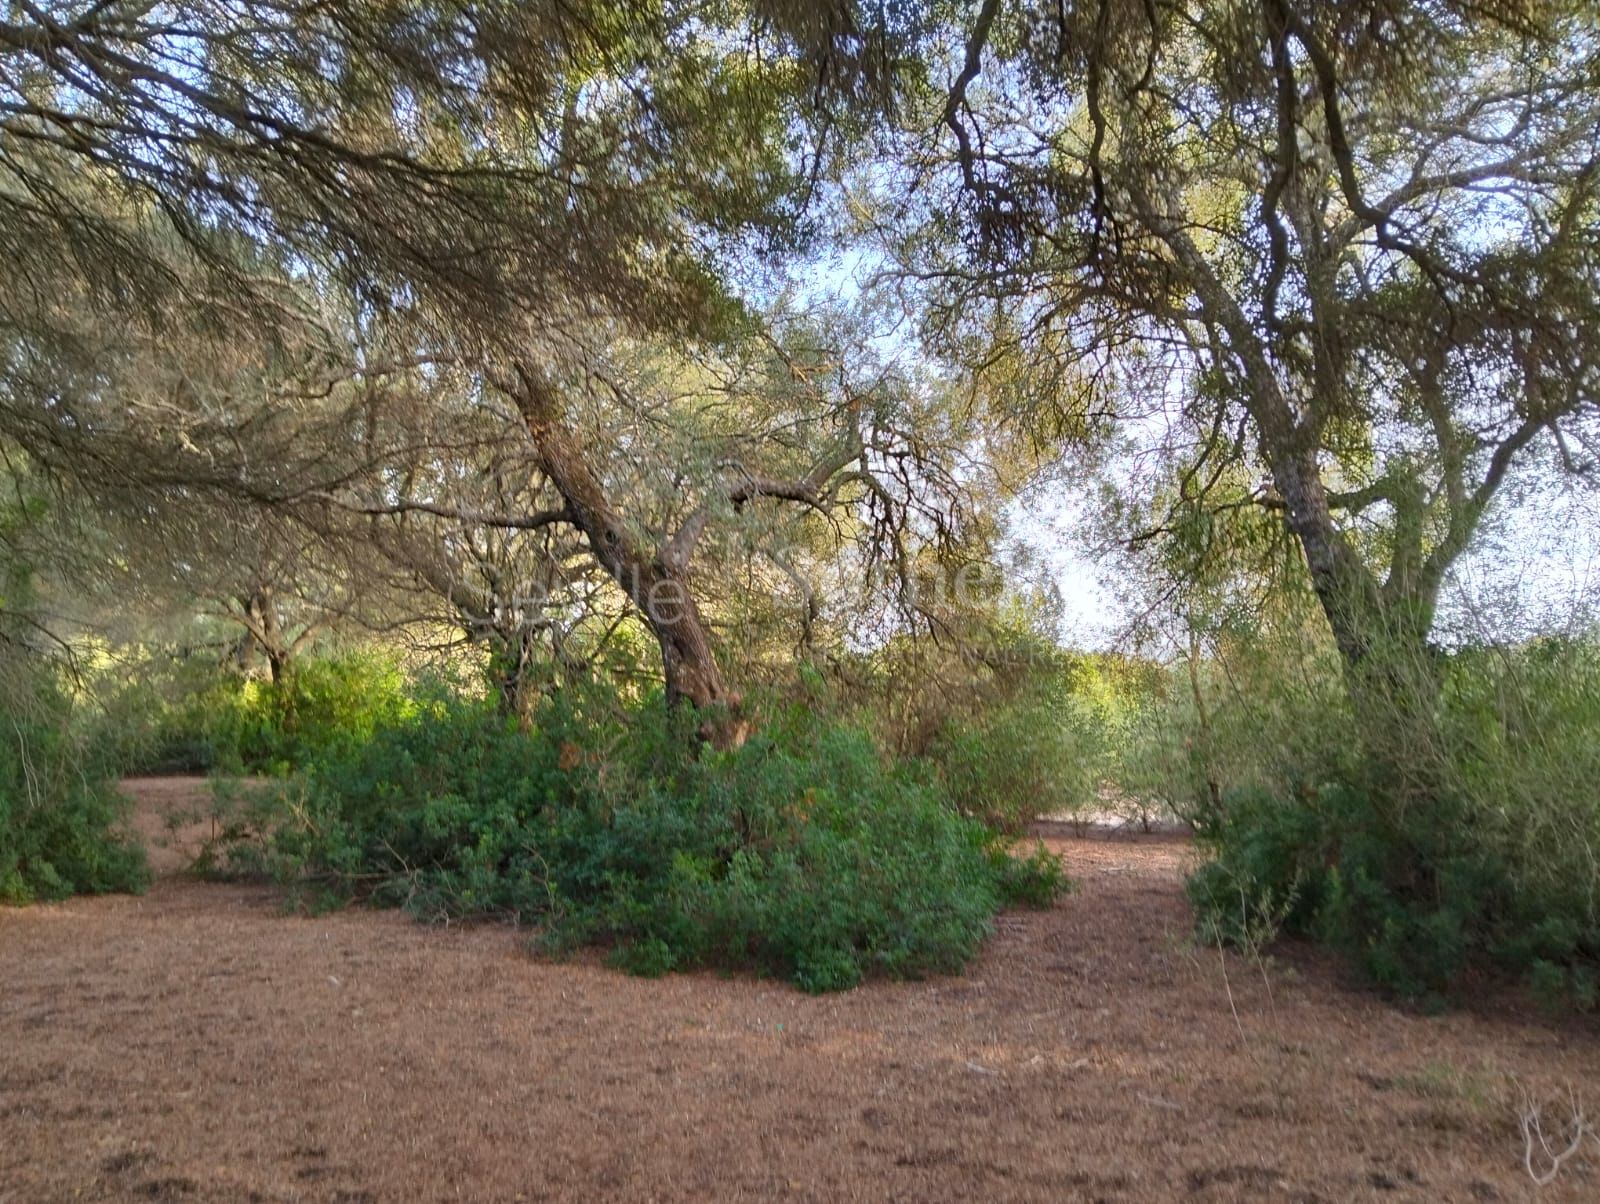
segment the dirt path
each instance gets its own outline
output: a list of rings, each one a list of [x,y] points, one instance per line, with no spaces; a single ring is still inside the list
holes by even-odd
[[[1248,963],[1228,960],[1237,1023],[1215,951],[1191,950],[1179,880],[1187,846],[1170,838],[1053,839],[1082,888],[1050,912],[1012,914],[966,977],[810,998],[781,985],[703,975],[633,980],[588,961],[552,965],[528,957],[517,934],[503,928],[428,930],[390,912],[286,918],[269,890],[162,879],[145,898],[104,898],[0,913],[0,1200],[342,1201],[795,1199],[800,1200],[1520,1200],[1534,1197],[1515,1114],[1519,1084],[1551,1099],[1573,1084],[1600,1116],[1600,1028],[1500,1013],[1415,1017],[1344,984],[1320,959],[1298,952],[1272,971],[1274,1005]],[[1600,1201],[1600,1146],[1536,1198]],[[135,782],[150,833],[159,811],[194,797],[190,783]]]

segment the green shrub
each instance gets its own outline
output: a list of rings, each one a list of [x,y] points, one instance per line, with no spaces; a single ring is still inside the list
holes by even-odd
[[[243,681],[235,674],[226,674],[216,666],[195,661],[149,660],[111,666],[108,671],[115,676],[94,692],[100,705],[88,732],[91,745],[123,774],[201,773],[213,768],[217,757],[209,726],[221,708],[234,706],[233,691]]]
[[[738,750],[694,750],[693,716],[670,715],[657,703],[628,710],[589,704],[569,692],[525,729],[483,705],[444,696],[427,701],[412,716],[379,728],[363,745],[342,747],[316,763],[266,850],[265,863],[286,879],[325,885],[430,919],[494,914],[543,925],[543,944],[554,951],[592,943],[610,944],[615,965],[649,975],[693,966],[751,967],[788,978],[807,990],[841,989],[871,974],[905,977],[956,971],[973,955],[1000,907],[1015,900],[1046,904],[1062,887],[1059,865],[1045,854],[1014,862],[982,826],[954,814],[940,791],[916,766],[888,766],[866,734],[795,710],[778,714]]]
[[[0,902],[14,904],[75,894],[141,890],[148,880],[142,849],[116,831],[128,805],[107,773],[87,758],[71,730],[69,704],[51,687],[35,682],[21,694],[8,688],[0,741]]]
[[[1474,825],[1467,809],[1455,803],[1414,808],[1398,826],[1390,809],[1356,786],[1340,783],[1327,786],[1314,799],[1283,801],[1255,791],[1229,797],[1223,810],[1225,818],[1202,834],[1214,857],[1191,877],[1189,887],[1204,939],[1249,944],[1249,928],[1260,914],[1275,914],[1289,931],[1313,936],[1347,953],[1379,984],[1410,997],[1445,995],[1475,963],[1499,967],[1550,983],[1558,969],[1578,986],[1600,958],[1600,930],[1569,891],[1532,893],[1517,884],[1514,869]]]
[[[999,841],[990,845],[991,860],[998,877],[1001,896],[1007,903],[1046,908],[1071,887],[1064,875],[1060,860],[1040,841],[1024,856]]]
[[[1108,767],[1111,743],[1104,719],[1088,702],[1068,692],[1061,683],[1051,683],[1012,701],[1000,703],[975,716],[947,721],[927,751],[958,810],[1000,831],[1017,835],[1040,816],[1079,812],[1099,804],[1098,789]]]
[[[380,726],[402,717],[411,706],[407,677],[394,659],[372,651],[306,658],[292,666],[281,683],[248,677],[218,666],[184,662],[160,667],[146,666],[107,700],[95,737],[125,773],[182,773],[218,771],[283,776],[336,749],[362,743]]]
[[[1198,837],[1213,857],[1189,882],[1203,937],[1242,942],[1253,915],[1277,915],[1288,929],[1314,936],[1346,952],[1377,982],[1407,996],[1446,996],[1475,967],[1492,968],[1523,979],[1545,998],[1593,1008],[1600,969],[1600,803],[1593,786],[1600,768],[1600,652],[1592,641],[1541,641],[1517,650],[1471,649],[1445,659],[1434,747],[1403,750],[1415,762],[1431,766],[1435,792],[1427,799],[1391,797],[1383,774],[1325,774],[1321,784],[1288,795],[1259,788],[1240,790],[1198,816]]]
[[[1224,795],[1244,791],[1264,791],[1280,797],[1296,797],[1357,770],[1359,751],[1337,651],[1320,643],[1306,647],[1293,637],[1233,633],[1217,640],[1212,655],[1172,665],[1160,687],[1142,696],[1122,729],[1115,778],[1123,795],[1194,823]]]
[[[222,710],[211,729],[222,767],[250,772],[281,774],[369,740],[379,727],[403,717],[411,706],[406,677],[396,661],[373,651],[309,658],[293,666],[280,683],[250,681],[238,692],[236,706]]]

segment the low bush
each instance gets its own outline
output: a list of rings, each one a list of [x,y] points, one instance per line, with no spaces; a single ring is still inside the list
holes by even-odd
[[[1098,789],[1107,767],[1110,741],[1099,718],[1085,702],[1062,691],[1042,691],[994,707],[979,716],[946,722],[926,754],[938,770],[954,804],[961,812],[1005,833],[1018,834],[1040,816],[1082,812],[1099,804]]]
[[[795,710],[777,713],[742,748],[695,750],[691,717],[670,715],[657,703],[620,711],[566,694],[522,726],[479,704],[445,696],[318,761],[304,781],[289,787],[277,830],[260,843],[239,842],[239,854],[291,881],[407,909],[424,920],[495,914],[542,925],[542,944],[555,951],[597,943],[611,946],[614,963],[638,974],[701,966],[758,968],[813,991],[845,988],[872,974],[907,977],[957,970],[973,955],[1000,907],[1015,900],[1044,905],[1063,888],[1059,864],[1046,854],[1017,858],[984,827],[954,813],[931,776],[914,765],[889,765],[865,733]]]
[[[1325,773],[1293,793],[1256,788],[1239,789],[1197,816],[1197,835],[1214,858],[1194,875],[1189,887],[1204,938],[1242,942],[1262,916],[1276,917],[1290,930],[1314,936],[1346,952],[1377,982],[1409,997],[1446,997],[1480,967],[1521,978],[1548,999],[1590,1009],[1600,1002],[1600,803],[1593,786],[1600,768],[1600,652],[1591,641],[1542,641],[1514,650],[1471,649],[1444,661],[1435,747],[1402,750],[1412,763],[1429,765],[1434,789],[1430,797],[1396,799],[1381,774]]]
[[[1549,883],[1542,890],[1530,890],[1494,834],[1481,828],[1470,809],[1457,803],[1414,809],[1398,825],[1390,810],[1357,785],[1328,784],[1313,799],[1280,800],[1255,791],[1229,797],[1221,821],[1201,833],[1214,857],[1191,877],[1188,890],[1197,910],[1202,939],[1237,944],[1255,943],[1263,916],[1293,932],[1315,937],[1347,954],[1377,983],[1409,998],[1447,997],[1475,966],[1499,969],[1522,977],[1548,997],[1593,1008],[1600,979],[1600,929],[1585,882]]]
[[[363,744],[381,727],[402,718],[412,707],[406,676],[395,660],[372,651],[308,658],[292,667],[281,682],[248,681],[235,696],[235,705],[221,709],[210,727],[220,768],[279,775]]]
[[[117,830],[128,805],[105,768],[91,760],[73,733],[68,702],[51,686],[38,680],[23,684],[7,682],[0,740],[0,903],[14,904],[61,898],[76,893],[100,893],[141,890],[148,880],[142,849]]]
[[[125,773],[189,773],[215,771],[283,776],[334,750],[365,742],[380,725],[399,719],[411,707],[407,677],[394,659],[367,651],[307,658],[294,665],[280,683],[258,679],[212,665],[185,663],[160,667],[145,666],[107,699],[95,737]]]

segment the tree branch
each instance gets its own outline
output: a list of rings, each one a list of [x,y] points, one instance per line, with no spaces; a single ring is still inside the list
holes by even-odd
[[[320,493],[310,495],[311,500],[321,501],[349,512],[371,516],[396,515],[416,512],[456,520],[475,526],[515,530],[535,530],[559,523],[574,523],[570,512],[565,506],[538,511],[524,515],[497,515],[430,502],[409,499],[387,504],[368,504],[349,501],[332,494]]]
[[[833,477],[861,457],[864,447],[859,437],[852,437],[818,462],[803,478],[779,478],[751,473],[737,466],[737,479],[725,485],[718,497],[736,509],[748,502],[762,497],[799,502],[818,510],[825,509],[823,491]],[[662,564],[677,572],[686,567],[711,517],[711,504],[701,504],[664,544],[661,551]]]

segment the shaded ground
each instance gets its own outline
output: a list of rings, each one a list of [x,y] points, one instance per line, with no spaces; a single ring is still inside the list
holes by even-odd
[[[285,917],[272,890],[163,878],[146,897],[91,899],[0,913],[0,1201],[113,1200],[233,1201],[636,1200],[1518,1200],[1534,1197],[1515,1111],[1521,1088],[1564,1103],[1569,1084],[1600,1114],[1600,1029],[1548,1022],[1510,1008],[1430,1018],[1404,1013],[1339,980],[1320,958],[1296,951],[1270,969],[1273,1001],[1250,963],[1192,948],[1179,879],[1188,847],[1176,836],[1070,839],[1063,828],[1048,833],[1081,887],[1051,912],[1012,914],[967,976],[810,998],[782,985],[704,975],[632,980],[590,961],[554,965],[529,958],[517,933],[499,927],[425,929],[392,912]],[[161,832],[159,812],[194,801],[190,782],[132,782],[148,836]],[[1536,1198],[1600,1200],[1600,1145]]]

